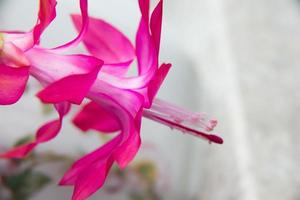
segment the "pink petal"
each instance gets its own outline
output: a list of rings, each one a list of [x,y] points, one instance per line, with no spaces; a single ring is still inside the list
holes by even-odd
[[[157,53],[158,54],[159,54],[160,42],[161,36],[162,22],[163,4],[163,0],[160,0],[160,1],[154,10],[151,16],[150,25],[152,35],[155,45]]]
[[[15,103],[19,100],[23,93],[26,87],[26,84],[28,80],[29,76],[29,69],[30,68],[26,67],[15,68],[0,64],[0,105],[7,105]]]
[[[148,23],[149,19],[149,13],[150,5],[150,1],[148,0],[139,0],[139,5],[143,20],[144,18],[147,23]]]
[[[86,168],[84,173],[81,173],[76,182],[75,187],[72,198],[72,200],[83,200],[87,198],[94,193],[100,188],[102,187],[104,183],[107,176],[108,172],[111,167],[113,163],[113,159],[112,158],[108,158],[102,162],[97,162],[91,165]]]
[[[129,137],[116,149],[115,153],[115,157],[116,161],[122,170],[123,169],[129,164],[129,162],[133,160],[139,149],[141,145],[141,141],[139,129],[132,129],[129,134]]]
[[[0,158],[22,158],[26,156],[38,145],[49,141],[56,137],[60,130],[62,125],[62,121],[65,114],[66,115],[70,108],[70,104],[68,103],[59,103],[61,104],[56,104],[55,107],[59,114],[59,118],[50,122],[47,123],[38,129],[35,140],[31,142],[14,148],[4,153],[0,154]]]
[[[36,25],[33,30],[34,44],[38,43],[41,35],[43,32],[47,27],[53,20],[56,16],[56,12],[55,8],[57,3],[56,0],[41,0],[39,1],[40,5],[39,8],[38,21]]]
[[[119,77],[126,76],[126,74],[132,62],[132,60],[129,61],[121,63],[109,64],[104,64],[101,70],[101,72],[102,72],[116,76],[121,76]]]
[[[75,116],[74,120],[73,118],[73,123],[79,128],[83,131],[87,131],[91,129],[106,133],[116,132],[116,131],[120,130],[120,123],[116,117],[111,113],[107,111],[98,104],[93,102],[92,102],[88,104]]]
[[[117,29],[108,23],[100,19],[90,17],[89,20],[90,25],[86,34],[83,39],[85,45],[91,54],[103,60],[105,64],[120,63],[128,62],[133,60],[135,56],[135,51],[133,46],[128,38],[121,32]],[[82,25],[82,21],[79,15],[72,15],[73,22],[78,31]]]
[[[91,99],[99,104],[105,106],[107,110],[111,112],[118,117],[121,124],[121,131],[122,141],[118,147],[119,148],[115,148],[115,158],[120,167],[123,168],[127,166],[129,162],[133,159],[137,152],[140,146],[141,141],[140,140],[140,130],[142,107],[143,103],[139,96],[135,96],[136,94],[129,91],[123,91],[123,93],[127,93],[128,96],[132,96],[130,101],[119,101],[119,95],[106,93],[106,94],[97,93],[90,96]],[[133,98],[136,97],[136,99]]]
[[[148,95],[149,107],[150,107],[152,102],[158,91],[161,85],[165,79],[172,65],[170,64],[162,64],[160,68],[158,70],[155,76],[151,81],[149,84],[148,89]]]
[[[26,56],[27,56],[31,63],[30,71],[33,76],[40,81],[44,85],[48,86],[40,92],[37,96],[45,103],[56,103],[64,101],[68,101],[79,105],[86,95],[89,89],[96,79],[99,71],[103,63],[101,60],[95,58],[90,56],[78,55],[62,55],[54,53],[52,50],[45,50],[37,48],[33,48],[26,52]]]
[[[29,61],[31,65],[30,72],[32,76],[33,76],[41,82],[47,85],[53,83],[53,82],[68,76],[76,74],[85,74],[89,73],[95,69],[95,67],[101,67],[104,62],[94,57],[83,55],[67,55],[59,54],[51,50],[42,49],[38,47],[34,47],[25,53],[25,54]]]
[[[140,22],[136,37],[136,52],[138,64],[139,74],[149,74],[150,76],[154,74],[158,64],[157,54],[155,48],[153,40],[150,34],[148,25],[146,21],[142,18]]]
[[[100,76],[101,79],[116,87],[126,89],[139,89],[147,86],[147,85],[152,79],[156,72],[158,67],[157,56],[153,41],[150,35],[149,29],[144,19],[141,19],[140,23],[136,38],[136,42],[137,50],[136,48],[139,73],[139,75],[134,77],[121,77],[105,73],[101,73]]]
[[[12,43],[17,47],[23,51],[25,51],[32,47],[34,44],[32,32],[26,32],[28,33],[20,32],[6,32],[2,34],[6,43]]]
[[[74,163],[71,168],[67,171],[61,180],[59,184],[62,185],[74,185],[80,175],[81,174],[86,172],[86,168],[91,165],[98,162],[102,163],[111,156],[113,151],[119,144],[121,140],[121,136],[119,135],[104,145],[94,151],[93,152],[86,155]],[[100,170],[99,173],[101,173]]]
[[[5,42],[3,46],[3,48],[1,52],[1,56],[0,63],[4,63],[3,64],[15,67],[18,67],[29,66],[30,64],[27,58],[24,54],[24,52],[13,43],[11,42]]]
[[[81,20],[80,22],[84,22],[80,24],[82,25],[77,26],[79,33],[76,38],[69,42],[65,44],[55,48],[52,50],[57,50],[59,51],[69,49],[74,47],[78,45],[82,40],[86,33],[88,29],[89,24],[88,9],[88,1],[86,0],[80,0],[81,18],[78,16],[78,20]]]
[[[57,103],[61,102],[66,101],[76,104],[81,104],[87,93],[94,82],[96,80],[98,72],[99,72],[100,68],[99,66],[96,66],[93,70],[86,74],[71,75],[61,79],[51,84],[37,94],[37,95],[41,100],[42,102],[47,103]]]

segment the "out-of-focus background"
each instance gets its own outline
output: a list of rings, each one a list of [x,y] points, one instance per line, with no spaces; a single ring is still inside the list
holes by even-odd
[[[100,192],[91,199],[101,199],[136,200],[143,199],[156,200],[160,199],[173,200],[296,200],[300,200],[300,135],[300,123],[299,119],[300,107],[300,54],[300,0],[287,0],[165,0],[161,61],[169,61],[174,65],[160,93],[159,97],[192,110],[205,111],[219,120],[218,130],[226,142],[222,145],[210,145],[205,142],[144,119],[142,127],[143,146],[138,156],[129,169],[129,179],[140,179],[142,175],[133,175],[142,166],[147,169],[145,187],[137,192],[134,183],[132,187],[123,180],[126,186],[115,191],[110,188]],[[32,80],[27,93],[20,102],[12,106],[0,107],[0,141],[1,149],[11,145],[23,135],[33,133],[38,126],[55,115],[41,105],[34,95],[39,88],[36,82]],[[137,1],[127,0],[89,0],[90,15],[103,18],[116,25],[133,40],[139,18]],[[38,152],[42,153],[50,150],[56,154],[64,154],[75,157],[93,150],[101,144],[101,139],[94,133],[82,134],[72,126],[67,117],[60,135],[54,141],[39,147]],[[29,30],[36,21],[37,0],[0,0],[0,29],[19,30]],[[70,39],[76,35],[68,14],[79,11],[77,0],[59,0],[57,19],[43,37],[43,46],[54,46]],[[72,189],[60,188],[55,185],[64,171],[59,167],[51,165],[37,168],[55,177],[53,183],[36,192],[30,199],[38,200],[69,199]],[[114,184],[113,174],[107,184]]]

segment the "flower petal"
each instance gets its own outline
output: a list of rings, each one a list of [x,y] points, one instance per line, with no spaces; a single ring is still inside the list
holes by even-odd
[[[152,102],[158,91],[161,85],[165,79],[172,65],[170,64],[162,64],[160,68],[158,70],[156,74],[149,84],[147,89],[148,97],[149,107],[151,106]]]
[[[83,131],[87,131],[91,129],[93,129],[104,133],[108,133],[115,132],[119,130],[120,130],[120,123],[116,117],[111,113],[102,108],[101,106],[96,103],[92,102],[91,102],[85,106],[75,117],[72,122],[79,128]]]
[[[155,45],[157,53],[158,54],[159,54],[160,44],[161,35],[162,23],[163,5],[163,0],[160,0],[160,1],[152,13],[150,23],[150,27],[152,35]]]
[[[40,0],[39,8],[38,21],[36,25],[33,30],[34,44],[35,44],[39,43],[40,37],[43,32],[53,20],[56,16],[56,10],[55,8],[57,3],[56,0]]]
[[[30,64],[28,60],[24,54],[23,50],[22,50],[15,45],[14,43],[10,42],[4,42],[3,49],[1,49],[0,59],[0,63],[14,67],[18,67],[29,66]]]
[[[30,68],[26,67],[15,68],[1,64],[0,65],[0,105],[7,105],[15,103],[19,100],[23,93],[26,87],[26,84],[28,80],[29,76],[29,69]]]
[[[72,48],[77,46],[82,40],[87,31],[89,26],[88,7],[88,1],[86,0],[80,0],[81,19],[81,23],[82,22],[80,26],[78,26],[79,33],[76,38],[65,44],[52,49],[54,51],[64,51],[64,50]]]
[[[94,193],[100,188],[102,187],[104,183],[108,173],[113,163],[113,160],[110,156],[109,158],[101,162],[97,162],[91,165],[90,165],[86,168],[84,173],[81,173],[76,182],[74,192],[72,198],[72,200],[83,200],[87,198]]]
[[[36,95],[45,103],[56,103],[64,101],[68,101],[76,104],[80,104],[83,99],[91,86],[96,79],[99,71],[103,63],[101,60],[95,58],[90,56],[80,55],[62,55],[54,53],[52,50],[45,50],[37,48],[33,48],[26,52],[26,56],[27,56],[31,63],[30,71],[33,76],[39,80],[42,84],[48,86]]]
[[[42,102],[47,103],[56,103],[64,101],[67,101],[76,104],[81,104],[87,93],[94,82],[96,80],[98,72],[99,72],[100,68],[99,66],[96,66],[93,70],[86,74],[83,74],[71,75],[61,79],[51,84],[38,93],[36,96],[40,98]]]
[[[117,101],[121,97],[115,93],[109,93],[110,89],[107,93],[95,92],[94,95],[91,91],[88,96],[96,103],[108,112],[113,114],[118,117],[121,124],[121,133],[109,142],[95,151],[84,157],[75,163],[65,175],[59,184],[64,185],[75,185],[75,189],[73,195],[73,200],[78,200],[86,198],[98,190],[103,184],[110,168],[115,160],[121,168],[124,168],[135,156],[140,146],[140,134],[139,136],[142,109],[136,112],[136,104],[142,105],[141,99],[138,97],[134,100],[135,94],[130,91],[124,91],[128,96],[132,95],[132,101]]]
[[[118,148],[115,148],[114,152],[115,159],[119,166],[122,168],[126,167],[130,161],[134,158],[139,148],[141,143],[140,138],[140,127],[141,121],[143,100],[139,96],[139,95],[130,91],[123,90],[123,93],[128,93],[125,95],[132,96],[126,98],[131,98],[131,101],[124,100],[120,101],[120,95],[116,94],[109,93],[109,92],[105,93],[97,92],[93,94],[90,93],[89,98],[100,105],[104,107],[108,111],[112,113],[117,117],[118,117],[121,124],[121,132],[122,140]]]
[[[118,145],[121,141],[121,135],[118,135],[110,141],[104,145],[92,152],[86,155],[80,159],[75,162],[65,174],[61,180],[59,184],[62,185],[74,185],[80,175],[81,174],[86,172],[86,168],[91,165],[98,162],[105,162],[105,158],[106,159],[111,156],[112,152]],[[101,173],[101,171],[98,172]],[[99,176],[94,176],[97,177]]]
[[[147,85],[152,79],[158,69],[158,54],[156,51],[154,40],[151,35],[149,29],[149,0],[140,0],[140,5],[142,16],[139,25],[136,37],[136,51],[138,66],[138,72],[139,70],[138,76],[130,77],[124,77],[116,76],[113,74],[101,73],[101,78],[113,86],[125,89],[140,89],[147,86]],[[156,9],[154,16],[153,22],[153,26],[156,37],[161,34],[157,32],[160,31],[159,24],[156,20],[156,16],[159,9]]]
[[[59,115],[59,118],[55,120],[48,122],[38,129],[35,140],[31,142],[14,148],[4,153],[0,154],[0,158],[22,158],[28,155],[35,147],[41,143],[44,143],[49,141],[56,137],[60,130],[61,129],[63,117],[67,114],[70,108],[70,104],[65,102],[64,103],[56,104],[55,107]]]
[[[143,20],[144,18],[147,24],[149,20],[149,13],[150,5],[150,1],[148,0],[139,0],[139,6],[142,16]]]
[[[103,20],[90,17],[89,20],[89,27],[86,34],[83,38],[83,41],[86,47],[91,54],[103,60],[105,64],[123,63],[131,61],[135,58],[135,51],[133,46],[129,39],[113,26]],[[73,22],[78,31],[82,25],[82,21],[79,15],[72,15]]]
[[[32,32],[26,32],[28,33],[20,32],[3,32],[2,34],[4,39],[6,43],[12,43],[17,47],[23,51],[25,51],[32,47],[34,45],[33,36]]]

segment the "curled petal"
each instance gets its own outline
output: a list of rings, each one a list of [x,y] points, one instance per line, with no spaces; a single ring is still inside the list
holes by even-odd
[[[96,66],[93,70],[86,74],[83,74],[71,75],[61,79],[51,84],[37,94],[37,95],[41,100],[42,102],[47,103],[56,103],[64,101],[67,101],[76,104],[81,104],[87,93],[97,77],[98,71],[99,73],[100,67]]]
[[[136,52],[138,64],[139,73],[140,75],[145,74],[153,75],[158,66],[158,61],[157,54],[155,48],[154,43],[149,31],[148,23],[142,18],[140,22],[136,37]]]
[[[151,35],[149,29],[149,21],[147,17],[149,10],[147,10],[147,14],[145,9],[149,9],[149,1],[140,1],[141,6],[142,18],[140,21],[139,26],[136,37],[136,53],[138,65],[138,72],[139,70],[138,76],[130,77],[120,77],[113,74],[101,73],[101,78],[110,84],[116,87],[126,89],[140,89],[146,87],[153,78],[156,73],[158,69],[158,55],[155,48],[154,40]],[[158,33],[155,34],[158,35]]]
[[[64,50],[72,48],[77,46],[82,40],[82,39],[86,33],[86,30],[87,32],[89,26],[88,7],[88,1],[86,0],[80,0],[81,18],[81,25],[77,27],[79,31],[79,33],[76,38],[65,44],[57,47],[51,50],[58,51],[64,51]]]
[[[103,163],[107,159],[112,156],[112,153],[114,149],[118,146],[121,141],[121,135],[119,135],[101,147],[92,152],[87,155],[86,155],[74,163],[70,168],[64,175],[59,184],[62,185],[75,185],[78,178],[81,174],[85,173],[88,166],[93,165],[93,164],[98,162]],[[98,176],[94,176],[96,177],[91,177],[94,178],[98,178]],[[101,171],[98,172],[101,173]]]
[[[12,43],[22,51],[26,51],[31,48],[35,45],[39,43],[40,38],[44,30],[46,29],[56,16],[56,4],[57,4],[56,0],[40,0],[39,3],[39,10],[37,22],[33,29],[31,31],[27,32],[19,32],[15,31],[11,32],[7,31],[2,33],[6,43],[10,42]]]
[[[139,6],[142,16],[142,17],[146,22],[147,24],[149,20],[149,13],[150,5],[150,1],[148,0],[139,0]]]
[[[119,130],[120,130],[120,123],[116,117],[116,116],[109,112],[104,109],[99,105],[96,103],[92,102],[88,104],[75,116],[74,120],[73,118],[73,123],[79,128],[83,131],[87,131],[91,129],[93,129],[104,133],[108,133],[115,132]]]
[[[147,89],[148,97],[149,107],[151,106],[152,102],[158,91],[161,85],[165,79],[171,67],[171,64],[162,64],[160,68],[158,70],[156,74],[149,84]]]
[[[159,54],[160,43],[161,35],[162,23],[163,5],[163,0],[160,0],[160,1],[152,13],[150,23],[150,27],[152,35],[155,45],[157,54]]]
[[[37,48],[33,48],[26,53],[26,54],[31,63],[30,71],[33,76],[39,80],[42,84],[48,86],[37,95],[43,102],[48,103],[55,103],[63,101],[68,101],[79,105],[87,93],[89,89],[96,79],[99,71],[102,66],[103,61],[90,56],[80,55],[63,55],[57,54],[50,50],[45,50]]]
[[[38,20],[36,25],[33,30],[34,44],[37,44],[39,41],[40,37],[43,32],[53,20],[56,16],[56,10],[55,8],[57,3],[56,0],[40,0],[39,9]]]
[[[74,185],[75,187],[73,195],[73,200],[78,200],[86,198],[98,190],[103,184],[110,168],[115,160],[122,169],[131,161],[136,154],[140,146],[140,135],[139,135],[142,110],[136,111],[131,107],[135,107],[135,103],[141,105],[138,99],[131,101],[126,101],[126,104],[122,105],[122,101],[117,101],[117,99],[121,97],[116,94],[106,94],[99,92],[94,93],[90,91],[89,97],[96,103],[109,113],[111,113],[120,119],[121,133],[109,142],[95,151],[89,154],[73,164],[71,168],[69,169],[60,182],[61,185]],[[129,96],[135,94],[127,90]]]
[[[0,105],[7,105],[15,103],[19,100],[23,93],[26,87],[26,84],[28,80],[29,76],[29,69],[30,68],[26,67],[15,68],[1,64],[0,65]]]
[[[35,147],[41,143],[44,143],[49,141],[56,137],[60,130],[62,125],[62,121],[65,114],[66,115],[70,108],[70,104],[63,102],[65,103],[56,104],[55,107],[59,115],[59,118],[55,120],[48,122],[38,129],[35,140],[31,142],[14,148],[4,153],[0,154],[0,158],[22,158],[27,156]]]
[[[109,158],[101,162],[97,162],[93,164],[88,166],[85,170],[85,173],[81,173],[79,177],[76,182],[72,198],[72,200],[81,200],[85,199],[94,193],[100,188],[102,187],[104,183],[108,173],[113,163],[113,160],[110,156]]]
[[[121,131],[120,135],[122,136],[122,140],[118,147],[114,149],[115,153],[114,152],[115,159],[119,166],[122,168],[126,167],[130,161],[134,158],[141,144],[140,139],[140,128],[142,112],[142,101],[137,94],[133,93],[129,91],[123,91],[123,93],[128,93],[127,96],[132,96],[130,101],[119,101],[119,95],[115,94],[111,94],[105,93],[107,94],[99,93],[92,94],[88,97],[94,101],[105,108],[109,112],[113,113],[119,120],[121,124]]]
[[[122,170],[123,169],[128,165],[131,160],[133,160],[139,149],[141,145],[140,131],[139,128],[135,127],[134,129],[130,130],[129,135],[125,140],[123,139],[124,140],[122,144],[115,150],[115,157],[116,161]],[[140,122],[141,122],[140,118],[137,120],[139,124],[138,126],[140,126]],[[122,133],[125,134],[127,133]]]
[[[103,60],[105,64],[124,63],[128,62],[133,60],[135,56],[135,52],[134,48],[129,39],[113,26],[103,20],[90,17],[89,20],[89,27],[86,34],[83,38],[83,41],[86,47],[91,54]],[[78,31],[82,25],[82,21],[79,15],[72,15],[73,22]]]

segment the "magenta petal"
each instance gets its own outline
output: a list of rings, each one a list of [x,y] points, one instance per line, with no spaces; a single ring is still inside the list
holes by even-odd
[[[121,136],[119,135],[101,147],[91,153],[88,154],[83,157],[74,163],[71,168],[67,171],[61,180],[59,184],[62,185],[74,185],[80,174],[85,173],[86,168],[91,165],[98,162],[102,163],[103,162],[110,157],[113,151],[121,141]]]
[[[111,167],[113,163],[113,159],[112,158],[108,158],[108,159],[101,162],[97,162],[91,165],[86,168],[84,173],[81,173],[76,182],[74,192],[72,198],[72,200],[83,200],[87,198],[94,193],[100,188],[102,187],[104,183],[107,176],[108,172]]]
[[[116,116],[109,112],[103,108],[98,104],[93,102],[87,104],[75,117],[72,122],[79,128],[84,131],[87,131],[91,129],[106,133],[116,132],[116,131],[120,130],[120,123],[116,117]]]
[[[149,74],[150,76],[154,74],[158,64],[158,59],[154,44],[149,31],[149,28],[146,21],[143,19],[141,19],[137,33],[136,38],[136,52],[138,64],[139,74]]]
[[[142,17],[143,18],[145,19],[148,24],[149,18],[149,13],[150,5],[150,1],[148,0],[139,0],[139,6],[141,11]]]
[[[148,86],[148,98],[151,106],[151,103],[156,95],[160,87],[168,73],[172,65],[170,64],[162,64],[160,68],[158,70],[155,76],[151,81]]]
[[[129,162],[133,159],[137,152],[139,148],[141,143],[140,136],[140,130],[142,107],[142,99],[135,93],[128,91],[124,90],[123,93],[127,93],[128,97],[126,97],[129,101],[120,101],[120,95],[116,94],[109,94],[109,96],[102,95],[99,93],[94,94],[90,98],[94,101],[106,107],[107,110],[113,113],[118,117],[121,124],[121,131],[120,135],[122,136],[122,140],[119,146],[115,148],[115,154],[114,152],[115,159],[121,168],[123,168],[127,166]]]
[[[81,74],[71,75],[61,79],[51,84],[37,94],[37,95],[41,100],[42,102],[47,103],[57,103],[65,101],[68,101],[75,104],[79,104],[82,102],[90,88],[96,79],[101,66],[97,66],[89,72],[85,74]]]
[[[0,105],[7,105],[15,103],[19,100],[23,93],[25,89],[27,81],[29,77],[29,69],[30,68],[26,67],[15,68],[0,64]]]
[[[103,60],[105,64],[120,63],[128,62],[133,60],[135,56],[135,52],[134,48],[129,39],[118,30],[114,27],[108,23],[100,19],[90,18],[89,19],[89,27],[87,32],[83,39],[85,45],[91,54]],[[79,15],[72,15],[73,22],[77,29],[79,30],[82,25],[82,21]]]
[[[13,158],[17,159],[24,158],[29,153],[36,147],[37,143],[33,142],[34,143],[25,144],[14,148],[4,153],[2,153],[0,154],[0,158]]]
[[[118,148],[115,153],[116,161],[122,170],[123,169],[124,169],[135,156],[137,153],[141,145],[141,141],[140,134],[139,130],[134,130],[136,131],[131,132],[129,138],[121,144]]]
[[[59,119],[49,122],[44,125],[38,129],[35,140],[27,144],[22,145],[14,148],[4,153],[0,154],[0,158],[22,158],[28,155],[35,147],[41,143],[44,143],[49,141],[56,137],[60,130],[62,125],[62,121],[65,114],[66,115],[70,108],[70,104],[68,103],[59,103],[61,104],[56,104],[55,107],[59,114]]]
[[[162,21],[163,4],[163,0],[160,0],[160,1],[154,10],[151,16],[150,26],[152,35],[155,45],[157,53],[158,54],[159,54],[160,42],[161,37]]]
[[[72,48],[78,45],[82,40],[88,29],[89,24],[88,13],[88,1],[86,0],[80,0],[81,17],[81,21],[79,22],[83,22],[82,24],[77,27],[79,31],[79,33],[76,38],[69,42],[65,44],[55,48],[52,50],[64,50],[70,48]],[[80,21],[80,16],[79,19]]]
[[[120,77],[105,73],[100,74],[101,79],[116,87],[120,88],[129,89],[139,89],[147,86],[147,85],[151,80],[155,74],[157,70],[158,66],[158,59],[154,45],[153,41],[150,35],[149,28],[146,22],[142,19],[140,23],[136,38],[136,50],[138,65],[139,75],[134,77]]]
[[[39,10],[38,18],[38,22],[36,25],[33,30],[34,42],[35,44],[39,42],[40,37],[43,32],[47,27],[53,20],[56,16],[56,12],[55,8],[57,3],[56,0],[40,0],[39,3],[40,3]]]

